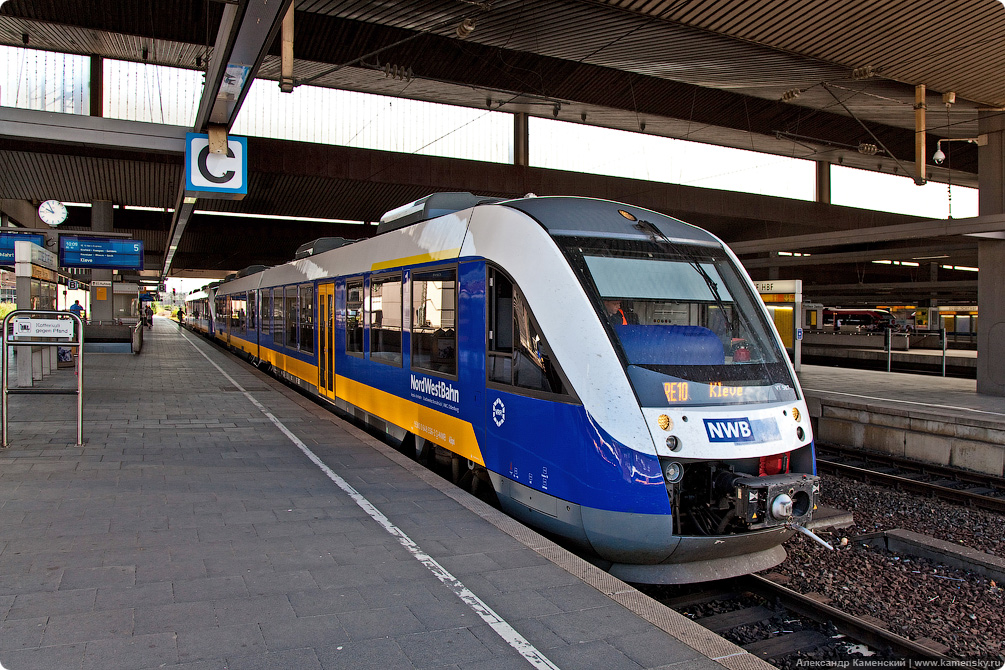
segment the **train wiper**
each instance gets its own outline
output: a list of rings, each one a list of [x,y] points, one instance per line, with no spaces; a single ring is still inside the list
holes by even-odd
[[[671,244],[670,239],[654,224],[648,221],[640,220],[633,225],[641,231],[648,233],[654,242],[661,243]]]
[[[700,274],[712,294],[717,306],[720,310],[721,315],[728,325],[731,339],[736,336],[735,327],[730,318],[728,317],[725,305],[720,296],[716,282],[713,280],[699,262],[691,261],[689,264]]]

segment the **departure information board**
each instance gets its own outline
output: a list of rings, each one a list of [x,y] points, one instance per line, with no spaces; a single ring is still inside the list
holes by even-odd
[[[41,247],[45,248],[45,238],[44,234],[28,233],[1,232],[0,235],[0,264],[8,264],[13,265],[15,262],[15,241],[29,241]]]
[[[144,266],[144,249],[142,240],[67,236],[60,235],[59,263],[61,267],[82,267],[104,269],[127,269],[142,270]]]

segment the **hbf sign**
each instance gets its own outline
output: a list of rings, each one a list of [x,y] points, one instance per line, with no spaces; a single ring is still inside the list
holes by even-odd
[[[209,146],[209,138],[208,134],[186,133],[186,195],[204,198],[229,199],[240,200],[247,194],[247,138],[242,137],[228,136],[227,141],[228,146],[226,155],[211,153]]]

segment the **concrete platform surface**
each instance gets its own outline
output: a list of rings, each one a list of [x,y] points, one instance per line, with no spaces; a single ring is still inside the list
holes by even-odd
[[[84,447],[76,447],[72,396],[11,396],[11,447],[0,451],[0,662],[6,670],[276,669],[444,668],[458,670],[517,669],[769,668],[766,664],[453,487],[391,449],[261,373],[166,320],[157,319],[140,354],[91,354],[84,356],[85,398]]]

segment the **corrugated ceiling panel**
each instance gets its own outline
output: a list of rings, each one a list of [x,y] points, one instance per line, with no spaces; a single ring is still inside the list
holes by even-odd
[[[0,198],[33,200],[43,196],[70,202],[89,202],[97,199],[138,206],[159,207],[173,207],[179,180],[183,177],[181,164],[175,165],[164,163],[118,160],[33,152],[3,151],[0,155],[0,166],[5,176],[0,182]]]
[[[836,0],[828,3],[817,0],[777,0],[768,3],[755,0],[701,0],[685,3],[644,0],[594,0],[599,3],[709,31],[852,68],[868,65],[882,70],[883,76],[911,84],[923,83],[937,92],[952,90],[964,98],[997,106],[1005,103],[1005,84],[999,74],[1005,67],[1005,13],[997,0],[919,0],[907,3],[878,3],[871,0]]]
[[[204,60],[212,54],[212,48],[199,45],[89,29],[59,24],[54,24],[0,15],[0,43],[19,47],[24,46],[22,35],[28,33],[29,39],[28,47],[34,49],[45,49],[75,54],[94,55],[122,60],[141,61],[170,66],[194,68],[196,56]],[[142,58],[144,47],[147,51],[147,59]]]

